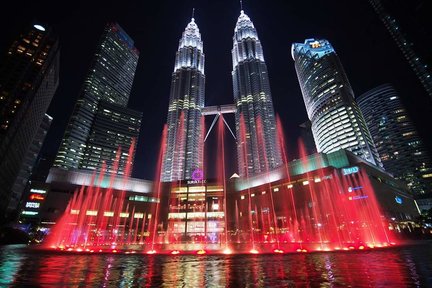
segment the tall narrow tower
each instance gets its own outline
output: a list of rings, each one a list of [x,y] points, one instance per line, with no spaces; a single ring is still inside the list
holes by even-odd
[[[234,98],[237,109],[235,117],[236,121],[237,148],[238,158],[238,166],[240,177],[246,177],[268,171],[282,164],[280,144],[277,140],[276,124],[267,70],[263,55],[262,47],[255,28],[251,20],[242,10],[235,27],[234,31],[232,55],[233,69],[232,74]]]
[[[205,84],[203,44],[198,27],[193,17],[182,35],[176,55],[174,71],[172,77],[170,96],[167,121],[168,129],[164,156],[162,166],[162,182],[168,182],[187,179],[191,179],[193,171],[202,167],[203,161],[203,124],[201,116],[201,110],[204,106],[204,92]]]
[[[380,159],[361,112],[354,100],[354,94],[339,58],[332,46],[327,40],[306,39],[304,43],[293,43],[292,48],[292,56],[295,62],[295,67],[307,112],[312,125],[312,130],[318,152],[330,153],[342,149],[346,149],[375,165],[382,166]]]

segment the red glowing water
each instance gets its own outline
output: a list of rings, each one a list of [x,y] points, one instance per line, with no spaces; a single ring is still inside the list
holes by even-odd
[[[166,209],[157,202],[152,211],[147,211],[142,218],[135,218],[135,208],[125,204],[125,191],[117,191],[112,188],[114,173],[110,170],[108,187],[102,189],[100,184],[105,177],[105,165],[99,174],[94,174],[91,186],[82,188],[76,192],[69,204],[64,215],[53,230],[49,238],[47,245],[73,251],[97,251],[93,247],[111,245],[109,253],[118,253],[124,245],[141,244],[140,248],[147,254],[163,253],[176,255],[185,253],[206,254],[216,251],[226,254],[237,253],[278,253],[343,250],[341,251],[362,250],[378,247],[390,246],[394,243],[367,175],[361,169],[356,173],[343,176],[338,169],[310,167],[324,167],[320,157],[307,157],[303,142],[299,142],[299,159],[294,162],[304,173],[291,176],[283,131],[279,118],[277,118],[277,139],[281,148],[281,153],[286,175],[283,179],[273,182],[268,181],[262,185],[235,192],[234,201],[228,203],[226,169],[226,165],[235,165],[235,161],[225,161],[225,131],[223,115],[220,115],[218,126],[218,139],[216,168],[217,174],[216,186],[223,187],[223,193],[213,198],[207,198],[206,194],[184,194],[188,202],[188,197],[196,197],[193,203],[186,203],[181,196],[170,195],[169,206],[172,211],[187,211],[182,230],[176,228],[180,222],[175,219],[163,224],[166,215],[161,215]],[[262,160],[259,166],[251,159],[249,139],[244,118],[241,114],[239,119],[238,147],[240,166],[243,172],[242,178],[249,181],[249,167],[260,167],[265,178],[270,176],[266,153],[261,149],[256,157]],[[163,132],[154,185],[154,192],[157,199],[163,198],[161,175],[162,160],[165,153],[167,128],[165,124]],[[209,222],[216,220],[206,219],[210,212],[224,212],[223,224],[218,232],[217,239],[212,239],[208,229]],[[186,235],[194,221],[205,223],[204,230],[197,232],[190,237]],[[190,189],[184,182],[178,181],[171,187],[171,193],[184,193],[182,188]],[[254,140],[257,147],[266,146],[264,135],[260,134]],[[129,158],[123,181],[128,181],[132,160]],[[121,153],[119,148],[113,170],[117,168]],[[180,117],[179,129],[183,130],[184,118],[183,113]],[[257,119],[257,130],[262,131],[261,119]],[[186,140],[179,135],[177,141],[182,146]],[[210,243],[219,243],[218,248],[208,248]],[[133,155],[134,141],[129,151],[129,157]],[[189,248],[177,244],[193,244]],[[174,167],[178,173],[183,173],[179,167]],[[197,187],[206,186],[202,183],[197,183]],[[198,212],[204,212],[202,216],[196,216]],[[197,218],[189,221],[191,215]],[[106,212],[112,212],[111,217]]]
[[[124,207],[125,190],[114,190],[113,186],[121,155],[120,147],[117,152],[112,171],[108,171],[108,183],[107,187],[103,187],[107,167],[104,162],[98,176],[93,174],[90,186],[82,186],[79,190],[75,192],[64,213],[60,219],[52,229],[44,242],[48,247],[57,247],[61,248],[72,247],[94,247],[104,245],[112,245],[114,246],[127,244],[137,241],[137,237],[140,218],[134,219],[134,206],[131,213],[129,213],[128,207]],[[123,180],[123,188],[127,180],[130,175],[135,145],[135,139],[132,139],[131,145],[128,154]],[[146,220],[142,219],[141,225]]]

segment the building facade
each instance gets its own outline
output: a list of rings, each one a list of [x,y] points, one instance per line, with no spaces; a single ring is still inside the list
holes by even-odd
[[[160,202],[160,199],[155,197],[153,182],[141,179],[112,174],[97,174],[93,171],[78,169],[72,169],[66,170],[59,168],[52,168],[48,177],[45,183],[36,183],[30,191],[29,196],[25,201],[23,210],[21,216],[22,219],[28,222],[38,222],[45,227],[51,227],[61,219],[61,216],[67,213],[67,208],[80,191],[86,191],[84,198],[91,199],[91,189],[97,188],[102,192],[101,195],[106,195],[112,193],[110,199],[103,198],[98,198],[94,204],[99,214],[103,216],[106,221],[112,221],[117,216],[106,212],[107,206],[112,209],[121,202],[123,204],[119,211],[123,212],[120,216],[122,224],[125,224],[126,220],[135,219],[133,227],[134,229],[138,223],[139,219],[139,228],[140,237],[145,232],[149,233],[150,227],[150,220],[155,213],[155,205]],[[130,231],[132,225],[128,222],[122,229]],[[83,214],[92,209],[86,206],[80,208],[87,207],[87,211],[81,211]],[[110,205],[104,206],[104,201],[109,201]],[[146,230],[142,231],[144,225]]]
[[[4,216],[7,208],[7,214],[15,209],[21,197],[20,192],[14,193],[12,187],[16,181],[28,151],[36,135],[51,101],[59,84],[59,50],[58,39],[50,28],[35,24],[19,36],[10,47],[0,66],[0,172],[0,196],[2,200],[0,206],[0,217]]]
[[[8,209],[13,209],[19,206],[19,202],[20,203],[28,188],[29,180],[31,183],[31,177],[41,150],[43,144],[46,136],[51,125],[53,118],[46,113],[38,129],[36,134],[33,139],[32,143],[28,149],[17,177],[14,184],[12,188],[12,195],[21,195],[20,199],[16,199],[12,197],[9,203]]]
[[[342,65],[332,45],[326,40],[306,39],[304,43],[294,43],[291,51],[308,116],[312,124],[312,130],[318,152],[330,153],[342,149],[347,149],[366,160],[375,165],[382,166],[381,162],[360,110],[354,99],[354,94]]]
[[[236,122],[237,149],[238,161],[238,172],[241,177],[248,177],[263,172],[269,171],[281,165],[282,163],[280,143],[277,138],[276,124],[267,69],[263,54],[262,46],[258,36],[257,31],[249,17],[242,10],[235,27],[233,39],[232,60],[233,67],[232,74],[234,99],[237,110],[235,114]]]
[[[351,243],[359,241],[381,243],[390,239],[408,223],[413,221],[420,215],[415,201],[404,183],[395,179],[389,174],[345,149],[330,153],[318,153],[292,161],[273,171],[245,179],[237,179],[234,183],[234,189],[227,194],[227,210],[228,225],[232,241],[251,241],[267,243],[273,241],[278,232],[281,245],[298,242],[307,247],[311,243],[325,242],[329,247],[346,242]]]
[[[117,174],[124,174],[126,169],[129,147],[134,139],[137,139],[140,129],[142,114],[141,112],[100,100],[96,114],[94,118],[81,166],[82,169],[93,169],[93,167],[99,167],[101,159],[105,160],[108,170],[114,170],[113,164],[116,156],[113,152],[120,147],[122,148],[122,154],[119,160],[119,166],[121,169]]]
[[[203,161],[203,136],[204,122],[201,114],[201,110],[204,106],[205,94],[205,83],[203,43],[199,29],[193,17],[188,24],[179,42],[179,46],[176,55],[174,71],[172,77],[167,122],[167,134],[164,145],[164,153],[162,165],[161,180],[164,182],[169,182],[187,179],[191,179],[193,172],[197,169],[202,169]]]
[[[428,12],[432,7],[429,1],[416,0],[408,1],[368,0],[371,5],[395,42],[415,74],[423,86],[427,94],[432,98],[432,74],[431,70],[432,64],[432,60],[430,52],[430,38],[432,35],[429,28],[432,23]]]
[[[55,167],[67,169],[99,169],[104,161],[109,169],[113,162],[117,150],[120,144],[123,151],[128,151],[132,139],[138,137],[141,118],[141,113],[127,108],[127,105],[133,82],[139,55],[139,51],[134,46],[134,42],[126,32],[116,23],[111,23],[106,25],[98,45],[67,128],[54,163]],[[122,155],[118,173],[123,173],[125,169],[125,161],[128,155]],[[122,130],[127,122],[130,126],[126,130]],[[126,120],[133,114],[132,120]]]
[[[417,132],[395,89],[389,84],[383,84],[361,95],[357,98],[357,102],[362,112],[385,169],[399,179],[405,181],[414,194],[423,194],[432,192],[432,162],[427,150]]]

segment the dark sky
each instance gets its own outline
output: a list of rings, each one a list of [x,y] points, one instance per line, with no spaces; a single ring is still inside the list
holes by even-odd
[[[141,52],[128,107],[144,112],[140,138],[135,162],[134,177],[149,179],[153,178],[162,129],[166,119],[169,94],[175,56],[180,36],[191,17],[192,8],[195,7],[195,18],[204,42],[206,85],[206,105],[233,103],[231,72],[232,67],[231,56],[233,30],[240,10],[238,1],[231,0],[135,1],[15,1],[8,4],[2,2],[0,22],[2,29],[0,43],[1,53],[5,53],[6,48],[25,26],[34,19],[54,28],[60,37],[61,53],[60,86],[48,111],[54,120],[43,149],[44,153],[55,155],[104,25],[108,22],[117,21],[135,41],[135,45]],[[432,146],[430,131],[431,101],[388,33],[366,0],[360,1],[286,1],[278,0],[266,1],[250,0],[244,1],[244,9],[253,21],[264,49],[264,55],[268,68],[274,106],[282,121],[290,155],[296,155],[296,145],[299,134],[298,125],[307,120],[306,110],[298,83],[290,50],[292,42],[303,42],[307,38],[324,38],[331,42],[341,60],[356,96],[383,83],[392,83],[398,91],[408,111],[430,151]]]

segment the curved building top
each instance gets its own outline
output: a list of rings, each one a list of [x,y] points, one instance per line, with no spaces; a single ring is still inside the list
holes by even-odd
[[[191,18],[191,20],[186,27],[179,42],[179,49],[186,47],[192,47],[196,48],[202,52],[203,50],[203,43],[201,39],[201,35],[199,31],[199,29],[196,23],[194,18]]]
[[[239,64],[237,63],[250,59],[256,59],[264,61],[263,53],[261,44],[258,38],[258,35],[253,23],[247,15],[246,15],[242,9],[234,30],[233,43],[232,57],[233,61],[233,69]]]
[[[235,35],[234,36],[235,40],[240,41],[243,39],[247,38],[251,38],[258,39],[257,33],[252,21],[250,19],[244,12],[242,9],[240,15],[238,18],[234,31]]]
[[[293,43],[291,49],[291,54],[293,59],[295,60],[294,56],[295,54],[293,53],[305,55],[311,58],[320,58],[327,54],[332,53],[336,53],[334,49],[331,44],[327,40],[323,39],[318,40],[313,38],[309,39],[306,39],[304,43]]]
[[[204,61],[203,44],[199,30],[194,18],[191,18],[191,20],[186,27],[179,42],[179,45],[175,63],[174,72],[181,68],[191,68],[196,69],[204,75]]]

